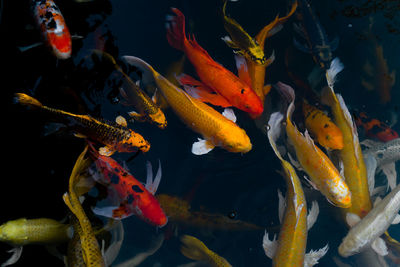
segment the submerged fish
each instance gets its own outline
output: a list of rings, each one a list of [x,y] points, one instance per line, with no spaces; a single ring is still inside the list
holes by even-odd
[[[211,104],[224,107],[233,106],[244,111],[256,116],[263,112],[263,107],[260,99],[247,83],[244,82],[231,72],[213,60],[209,54],[197,43],[193,36],[187,40],[185,32],[185,16],[177,9],[172,7],[172,11],[178,16],[167,16],[167,39],[170,45],[175,48],[183,51],[196,70],[201,82],[197,81],[188,75],[181,75],[177,80],[186,87],[185,90],[192,96]]]
[[[366,113],[365,112],[361,112],[358,114],[353,114],[355,118],[356,126],[364,128],[365,135],[370,138],[372,138],[377,139],[382,142],[387,142],[400,137],[399,136],[398,133],[392,129],[391,128],[390,126],[383,122],[377,119],[368,117]]]
[[[291,120],[291,116],[294,110],[294,90],[289,86],[280,82],[276,85],[279,90],[288,100],[290,104],[287,110],[286,117],[286,132],[288,137],[295,149],[297,158],[303,170],[310,176],[312,185],[316,188],[333,204],[342,208],[347,208],[351,207],[351,193],[344,179],[331,161],[315,144],[306,130],[304,134],[300,133]]]
[[[180,238],[182,245],[180,249],[182,254],[188,258],[194,260],[206,262],[208,264],[213,267],[231,267],[232,265],[224,258],[207,248],[207,246],[201,241],[195,237],[189,235],[185,235]]]
[[[199,155],[207,153],[217,146],[221,147],[231,152],[238,152],[245,153],[251,150],[252,146],[249,138],[244,130],[237,126],[234,122],[236,119],[232,110],[225,109],[224,116],[206,104],[192,97],[182,90],[174,85],[157,72],[147,63],[139,58],[131,56],[123,56],[123,59],[131,65],[138,67],[142,72],[142,81],[145,83],[155,83],[160,90],[170,106],[178,117],[190,128],[203,136],[204,140],[200,139],[192,145],[192,153]]]
[[[318,204],[315,200],[307,217],[307,206],[305,197],[301,183],[293,167],[290,163],[283,159],[275,143],[280,134],[280,127],[283,116],[280,112],[272,113],[268,123],[269,127],[268,134],[268,138],[272,148],[280,161],[284,171],[284,177],[286,182],[287,190],[285,201],[279,190],[279,217],[281,224],[281,228],[278,239],[269,240],[268,233],[266,232],[263,239],[263,247],[266,254],[273,262],[273,266],[285,266],[289,267],[304,266],[312,266],[316,264],[320,258],[324,256],[328,249],[328,245],[318,251],[305,254],[307,239],[307,232],[312,227],[316,220],[319,212]]]
[[[312,136],[315,136],[319,144],[327,149],[339,149],[339,150],[343,148],[343,135],[341,131],[323,111],[309,104],[305,101],[303,101],[303,112],[305,119],[305,126],[310,132]]]
[[[0,241],[7,243],[14,247],[9,252],[14,254],[5,262],[0,266],[7,266],[16,263],[20,257],[24,245],[32,244],[55,245],[67,242],[71,237],[72,234],[70,225],[61,223],[55,220],[46,218],[32,219],[20,218],[22,219],[12,220],[0,225]]]
[[[139,134],[126,127],[126,121],[121,117],[117,117],[123,119],[122,122],[117,120],[120,124],[113,125],[96,119],[88,115],[79,115],[56,109],[45,106],[36,99],[23,93],[17,93],[15,96],[15,102],[33,109],[40,110],[48,113],[58,120],[78,133],[78,137],[86,137],[92,140],[100,143],[106,146],[100,149],[101,154],[109,156],[116,151],[121,152],[135,152],[139,150],[146,153],[150,148],[150,144]]]
[[[72,45],[71,36],[67,26],[61,12],[56,4],[51,0],[31,0],[33,12],[37,23],[40,28],[43,37],[47,45],[51,47],[53,53],[57,58],[62,59],[68,59],[71,55],[72,49]]]
[[[362,251],[371,245],[371,246],[378,254],[383,256],[388,254],[387,248],[384,241],[380,237],[388,228],[393,223],[400,223],[400,216],[398,213],[400,209],[400,184],[390,192],[383,200],[379,201],[371,211],[361,220],[356,214],[347,213],[346,217],[348,224],[352,227],[340,245],[338,249],[340,256],[347,257],[353,255]]]
[[[91,154],[96,168],[89,170],[95,180],[103,185],[107,186],[108,194],[108,202],[106,206],[102,207],[96,207],[92,210],[96,214],[115,219],[123,219],[132,215],[136,215],[141,219],[152,225],[160,227],[164,226],[168,220],[154,195],[161,180],[161,164],[153,182],[151,163],[147,162],[147,179],[145,187],[139,181],[116,161],[110,157],[101,156],[92,149]]]

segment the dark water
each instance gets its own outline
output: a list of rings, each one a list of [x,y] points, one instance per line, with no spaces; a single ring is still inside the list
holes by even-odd
[[[219,38],[226,35],[221,18],[221,1],[95,1],[87,3],[78,3],[72,1],[56,1],[65,18],[71,33],[85,38],[73,40],[73,54],[71,60],[57,61],[43,45],[22,53],[16,47],[29,45],[42,40],[30,13],[28,1],[4,1],[1,22],[3,77],[3,99],[6,110],[3,117],[3,170],[1,192],[1,223],[12,219],[48,217],[60,220],[66,216],[68,210],[62,200],[74,162],[83,149],[84,141],[69,134],[43,135],[46,118],[11,105],[14,92],[25,92],[33,95],[47,105],[78,113],[86,113],[112,120],[119,114],[124,114],[130,109],[113,101],[116,84],[107,65],[87,58],[90,49],[100,48],[117,58],[124,55],[138,56],[153,65],[160,73],[165,74],[170,64],[180,59],[182,53],[168,46],[165,35],[165,19],[170,7],[178,7],[186,16],[187,30],[194,33],[199,44],[204,47],[215,60],[235,72],[232,51]],[[148,159],[154,165],[161,159],[163,175],[158,192],[183,197],[196,186],[191,206],[195,210],[203,209],[228,216],[234,210],[237,219],[266,227],[278,225],[278,205],[277,190],[285,190],[284,181],[277,172],[279,164],[269,145],[266,137],[246,114],[236,111],[239,125],[246,130],[253,144],[253,150],[244,155],[230,153],[218,148],[206,155],[196,156],[190,153],[191,146],[198,136],[180,122],[171,110],[167,110],[168,128],[160,131],[155,126],[143,123],[134,123],[131,127],[151,142],[151,150],[128,163],[130,170],[141,180],[145,179],[145,163]],[[389,121],[399,113],[400,83],[396,82],[391,91],[391,101],[380,105],[378,89],[367,91],[361,84],[362,77],[366,76],[363,67],[368,60],[373,65],[374,40],[382,46],[390,71],[400,69],[400,1],[337,1],[316,1],[312,3],[331,40],[337,35],[340,39],[339,47],[334,53],[346,65],[337,87],[351,110],[365,111],[372,116]],[[271,266],[271,260],[266,257],[262,248],[263,231],[215,231],[189,227],[178,227],[178,233],[196,236],[211,249],[227,259],[234,266]],[[292,40],[294,33],[292,25],[296,20],[294,15],[279,33],[266,41],[266,55],[275,50],[276,60],[267,70],[266,83],[290,82],[284,62],[286,51],[291,53],[290,64],[295,72],[305,80],[315,65],[311,57],[295,49]],[[320,212],[316,225],[309,232],[307,250],[320,248],[328,243],[330,248],[326,256],[320,260],[320,266],[336,266],[332,257],[338,257],[337,247],[347,231],[335,210],[319,193],[306,188],[308,203],[315,199],[319,200]],[[228,4],[228,14],[234,18],[253,36],[278,14],[286,14],[288,5],[283,1],[248,0]],[[167,231],[168,227],[157,230],[133,216],[124,220],[125,238],[117,263],[147,249],[151,241],[158,234]],[[179,252],[180,241],[174,236],[166,240],[158,252],[144,262],[140,266],[174,266],[191,262]],[[62,262],[49,254],[41,246],[26,246],[17,266],[40,265],[62,266]],[[399,226],[392,226],[389,231],[395,239],[400,239]],[[10,246],[1,245],[0,261],[4,261],[8,256],[5,252]],[[364,266],[352,258],[345,262],[351,266]],[[121,162],[130,156],[122,153],[114,156]],[[194,74],[190,64],[185,65],[185,73]],[[271,92],[273,106],[281,99]],[[373,21],[372,32],[376,39],[369,36],[371,17]],[[399,124],[392,127],[400,131]],[[360,140],[365,138],[360,131]]]

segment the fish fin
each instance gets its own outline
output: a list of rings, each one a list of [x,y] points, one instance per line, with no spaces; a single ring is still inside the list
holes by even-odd
[[[334,51],[338,48],[340,39],[337,35],[330,43],[331,51]]]
[[[171,8],[172,12],[173,12],[177,15],[175,16],[171,16],[169,14],[166,18],[166,26],[165,24],[167,31],[167,40],[170,45],[176,49],[180,50],[184,50],[184,46],[185,40],[187,40],[185,32],[185,18],[183,13],[179,10],[175,8]]]
[[[361,82],[362,86],[364,87],[369,91],[373,91],[374,89],[374,85],[369,82],[368,82],[364,79],[362,77]]]
[[[99,207],[95,207],[91,210],[97,215],[98,215],[110,218],[117,219],[123,219],[132,215],[134,214],[132,213],[128,213],[126,206],[124,203],[122,203],[118,206],[109,206]]]
[[[156,192],[160,183],[162,174],[161,163],[159,159],[159,167],[156,175],[153,181],[153,177],[152,166],[151,164],[148,160],[146,164],[147,170],[147,176],[145,188],[151,193],[154,195]]]
[[[23,246],[17,246],[19,247],[15,247],[7,251],[8,253],[12,253],[11,257],[8,260],[1,264],[2,267],[5,266],[13,265],[14,264],[18,261],[21,256],[23,248]]]
[[[364,160],[366,168],[367,174],[367,178],[368,182],[369,190],[371,196],[375,187],[375,174],[377,166],[377,162],[375,158],[370,154],[368,154],[364,156]]]
[[[303,169],[300,163],[293,158],[289,152],[287,153],[291,164],[297,169],[301,171],[303,170]]]
[[[348,212],[347,214],[346,212],[346,221],[349,226],[352,227],[355,225],[361,220],[359,216],[356,214]]]
[[[308,83],[309,82],[311,88],[313,89],[318,88],[318,86],[321,82],[323,79],[323,70],[320,68],[316,66],[312,69],[312,71],[308,74],[307,79]]]
[[[239,49],[239,47],[233,42],[229,36],[225,36],[221,38],[225,43],[228,46],[233,49]]]
[[[264,64],[265,67],[267,67],[272,64],[275,60],[275,51],[273,50],[270,57],[268,58]]]
[[[83,134],[79,133],[74,133],[73,135],[78,138],[83,138],[83,139],[87,138],[87,136]]]
[[[382,143],[380,142],[369,139],[366,139],[361,142],[359,143],[362,145],[368,148],[376,147],[378,145]]]
[[[303,177],[313,189],[319,191],[319,190],[315,183],[311,181],[311,180],[307,178],[308,177],[304,175]],[[328,201],[329,203],[329,199],[327,199]]]
[[[263,91],[263,95],[266,96],[270,91],[272,87],[270,84],[267,84],[266,86],[265,84],[262,90]]]
[[[236,55],[234,56],[239,79],[240,79],[244,82],[251,87],[252,85],[251,77],[250,76],[246,59],[242,56]]]
[[[315,251],[311,250],[306,255],[305,253],[304,262],[304,267],[311,267],[318,263],[318,262],[327,252],[329,248],[328,243],[326,246],[320,249]]]
[[[392,190],[396,187],[397,173],[396,174],[395,162],[391,162],[380,167],[380,168],[383,172],[387,178],[388,183],[388,187]]]
[[[225,108],[223,112],[222,113],[223,116],[228,119],[235,123],[237,118],[236,117],[235,113],[234,112],[231,108]]]
[[[400,222],[400,214],[396,214],[395,218],[394,219],[391,224],[399,224]]]
[[[188,258],[194,260],[207,261],[205,260],[209,259],[209,254],[211,254],[211,252],[203,242],[193,236],[185,235],[180,238],[180,240],[182,243],[180,250],[183,255]]]
[[[127,127],[127,122],[125,118],[123,116],[119,115],[120,116],[117,116],[115,120],[118,125],[125,127]]]
[[[285,198],[282,194],[280,190],[278,188],[278,212],[279,222],[282,224],[284,214],[286,206],[286,202]]]
[[[106,266],[110,266],[114,261],[118,255],[120,251],[124,237],[124,230],[123,226],[122,221],[116,221],[115,226],[113,225],[111,230],[108,231],[111,232],[111,238],[110,244],[107,248],[103,254],[104,258],[104,261],[107,263]]]
[[[265,230],[265,233],[263,239],[263,248],[266,255],[268,257],[271,259],[273,258],[275,254],[277,249],[278,243],[276,239],[276,235],[275,234],[272,240],[269,240],[269,237],[267,232]]]
[[[298,41],[297,40],[296,38],[293,38],[293,43],[295,47],[299,50],[304,53],[308,53],[307,54],[311,53],[311,50],[309,48],[302,44]]]
[[[128,100],[129,99],[125,91],[122,87],[119,87],[119,91],[122,97],[126,100]],[[129,105],[129,103],[125,102],[126,104],[124,105]]]
[[[388,254],[388,250],[386,245],[383,239],[379,237],[373,241],[371,245],[371,247],[378,255],[382,256],[386,256]]]
[[[318,217],[319,211],[319,206],[317,201],[313,201],[312,204],[311,208],[307,216],[307,230],[310,230],[315,223]]]
[[[383,194],[386,192],[387,186],[377,186],[379,187],[375,187],[372,192],[371,196],[373,196]]]
[[[29,50],[43,45],[45,43],[41,42],[38,42],[34,43],[32,45],[22,46],[17,46],[17,47],[21,53],[25,52]]]
[[[329,87],[333,89],[334,87],[334,83],[335,83],[337,78],[337,74],[341,72],[344,68],[343,62],[342,64],[340,60],[340,59],[336,57],[331,62],[330,68],[326,71],[326,79]]]
[[[99,154],[103,156],[110,156],[114,154],[115,152],[115,150],[113,150],[109,147],[107,146],[103,146],[105,147],[100,147],[98,151]]]
[[[379,203],[380,202],[382,201],[381,197],[378,196],[378,198],[377,196],[373,203],[373,207],[376,207]]]
[[[281,133],[281,123],[283,119],[283,114],[279,112],[275,112],[273,113],[272,113],[268,122],[268,126],[269,128],[267,132],[267,135],[270,143],[277,157],[282,161],[283,161],[282,155],[279,150],[275,143],[276,141],[279,137]]]
[[[138,113],[135,111],[131,111],[127,113],[129,114],[128,115],[134,120],[138,121],[142,121],[144,120],[144,116],[143,115]]]
[[[196,155],[201,155],[206,154],[212,150],[215,146],[211,142],[211,141],[198,138],[198,141],[193,143],[191,152]]]

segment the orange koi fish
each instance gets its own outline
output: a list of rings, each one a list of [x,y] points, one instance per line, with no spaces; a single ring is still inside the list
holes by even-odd
[[[281,224],[281,228],[278,239],[269,240],[268,233],[266,232],[263,239],[263,247],[266,254],[273,262],[273,266],[285,266],[289,267],[304,266],[311,266],[317,263],[320,258],[326,254],[328,246],[316,251],[305,254],[307,239],[307,233],[316,221],[319,211],[318,203],[315,200],[312,204],[312,207],[307,217],[307,204],[300,180],[291,164],[282,158],[281,154],[278,150],[275,142],[279,138],[281,122],[283,119],[283,114],[276,112],[271,115],[269,122],[268,139],[276,155],[279,159],[283,168],[287,189],[285,201],[279,190],[279,217]]]
[[[96,119],[88,115],[80,115],[74,114],[61,110],[48,107],[39,102],[37,99],[22,93],[17,93],[15,96],[15,102],[33,109],[40,110],[48,113],[78,133],[76,137],[85,137],[105,145],[105,147],[100,148],[100,154],[109,156],[116,151],[121,152],[135,152],[139,150],[146,153],[150,148],[150,144],[139,134],[126,127],[127,125],[125,119],[122,117],[117,117],[117,124],[113,125]]]
[[[95,169],[90,169],[91,174],[96,181],[106,186],[108,190],[108,202],[106,206],[102,207],[95,207],[92,211],[96,214],[115,219],[123,219],[132,215],[135,215],[152,225],[160,227],[164,226],[167,222],[167,218],[154,195],[161,180],[161,164],[153,183],[153,177],[151,164],[147,162],[147,181],[145,186],[119,164],[113,158],[100,155],[91,148],[91,154],[94,159]]]
[[[72,45],[71,36],[67,26],[63,17],[57,5],[51,0],[31,0],[34,15],[37,23],[41,30],[44,39],[47,45],[51,47],[53,53],[57,58],[62,59],[68,59],[71,55],[72,49]]]
[[[209,54],[197,43],[193,36],[187,39],[185,32],[185,18],[182,12],[175,8],[171,10],[178,16],[167,16],[167,39],[170,45],[175,48],[184,52],[186,56],[195,68],[201,82],[197,81],[188,75],[181,75],[177,78],[181,84],[185,85],[185,89],[191,96],[214,105],[225,107],[233,106],[244,111],[256,116],[260,115],[264,109],[260,99],[252,89],[244,82],[231,72],[213,60]]]
[[[291,116],[294,110],[294,99],[295,97],[294,90],[289,86],[279,82],[276,86],[282,94],[288,99],[289,105],[286,115],[286,132],[288,137],[295,149],[297,158],[302,168],[311,177],[311,183],[333,204],[339,207],[348,208],[351,206],[351,193],[344,179],[331,161],[314,143],[306,129],[304,135],[294,126],[291,120]]]
[[[123,56],[122,58],[128,63],[138,68],[142,71],[142,81],[145,83],[155,83],[167,101],[169,105],[178,117],[190,128],[194,131],[202,135],[204,139],[199,139],[199,141],[194,143],[192,147],[192,153],[199,155],[207,153],[217,146],[221,147],[230,152],[236,152],[245,153],[251,150],[252,146],[249,138],[244,130],[237,126],[234,122],[236,118],[232,110],[225,109],[223,115],[201,101],[194,98],[184,91],[174,85],[156,71],[147,63],[139,58],[131,56]]]
[[[315,136],[319,144],[327,149],[339,149],[339,150],[343,148],[343,136],[341,131],[323,111],[309,104],[305,101],[303,101],[303,112],[305,119],[305,125],[312,135]]]
[[[399,137],[398,133],[392,129],[391,128],[390,126],[383,122],[377,119],[368,117],[368,116],[365,112],[361,112],[357,115],[353,113],[353,114],[355,118],[355,122],[358,127],[360,127],[364,128],[365,135],[370,138],[378,139],[379,141],[386,142],[390,141]]]

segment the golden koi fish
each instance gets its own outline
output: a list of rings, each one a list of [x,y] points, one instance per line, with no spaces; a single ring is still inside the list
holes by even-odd
[[[297,158],[301,166],[308,175],[310,176],[312,184],[333,204],[339,207],[348,208],[351,206],[351,193],[344,179],[331,161],[314,143],[307,131],[303,134],[299,132],[297,128],[293,124],[291,120],[291,116],[294,110],[294,99],[295,97],[294,90],[289,86],[279,82],[276,86],[282,94],[287,97],[290,104],[287,110],[286,117],[286,131],[287,135],[295,149]]]
[[[269,240],[268,233],[265,233],[263,240],[263,247],[267,256],[273,259],[273,266],[285,266],[290,267],[303,266],[311,266],[317,263],[320,258],[326,254],[328,248],[327,246],[313,253],[305,254],[307,239],[307,233],[316,221],[319,211],[317,202],[313,202],[312,209],[307,217],[307,206],[305,196],[299,179],[293,167],[290,163],[283,159],[276,146],[275,142],[278,138],[280,134],[280,127],[283,116],[280,112],[272,113],[269,122],[268,139],[276,155],[281,162],[284,172],[284,177],[287,185],[286,200],[284,205],[280,194],[279,212],[281,223],[281,228],[278,239]]]
[[[230,120],[206,104],[192,97],[182,90],[174,85],[153,69],[150,65],[139,58],[131,56],[123,56],[123,59],[130,64],[137,67],[143,71],[143,83],[155,83],[160,90],[175,113],[184,123],[194,131],[202,135],[205,140],[200,140],[192,145],[192,153],[199,155],[207,153],[216,146],[220,146],[230,152],[238,152],[245,153],[251,150],[252,146],[249,138],[244,130],[237,126],[234,122],[236,119],[232,110],[226,109],[224,113],[228,117],[232,119]]]
[[[182,254],[188,258],[191,259],[208,263],[211,267],[231,267],[232,265],[224,258],[207,248],[207,246],[201,241],[195,237],[189,235],[185,235],[180,238],[182,245],[180,249]]]

